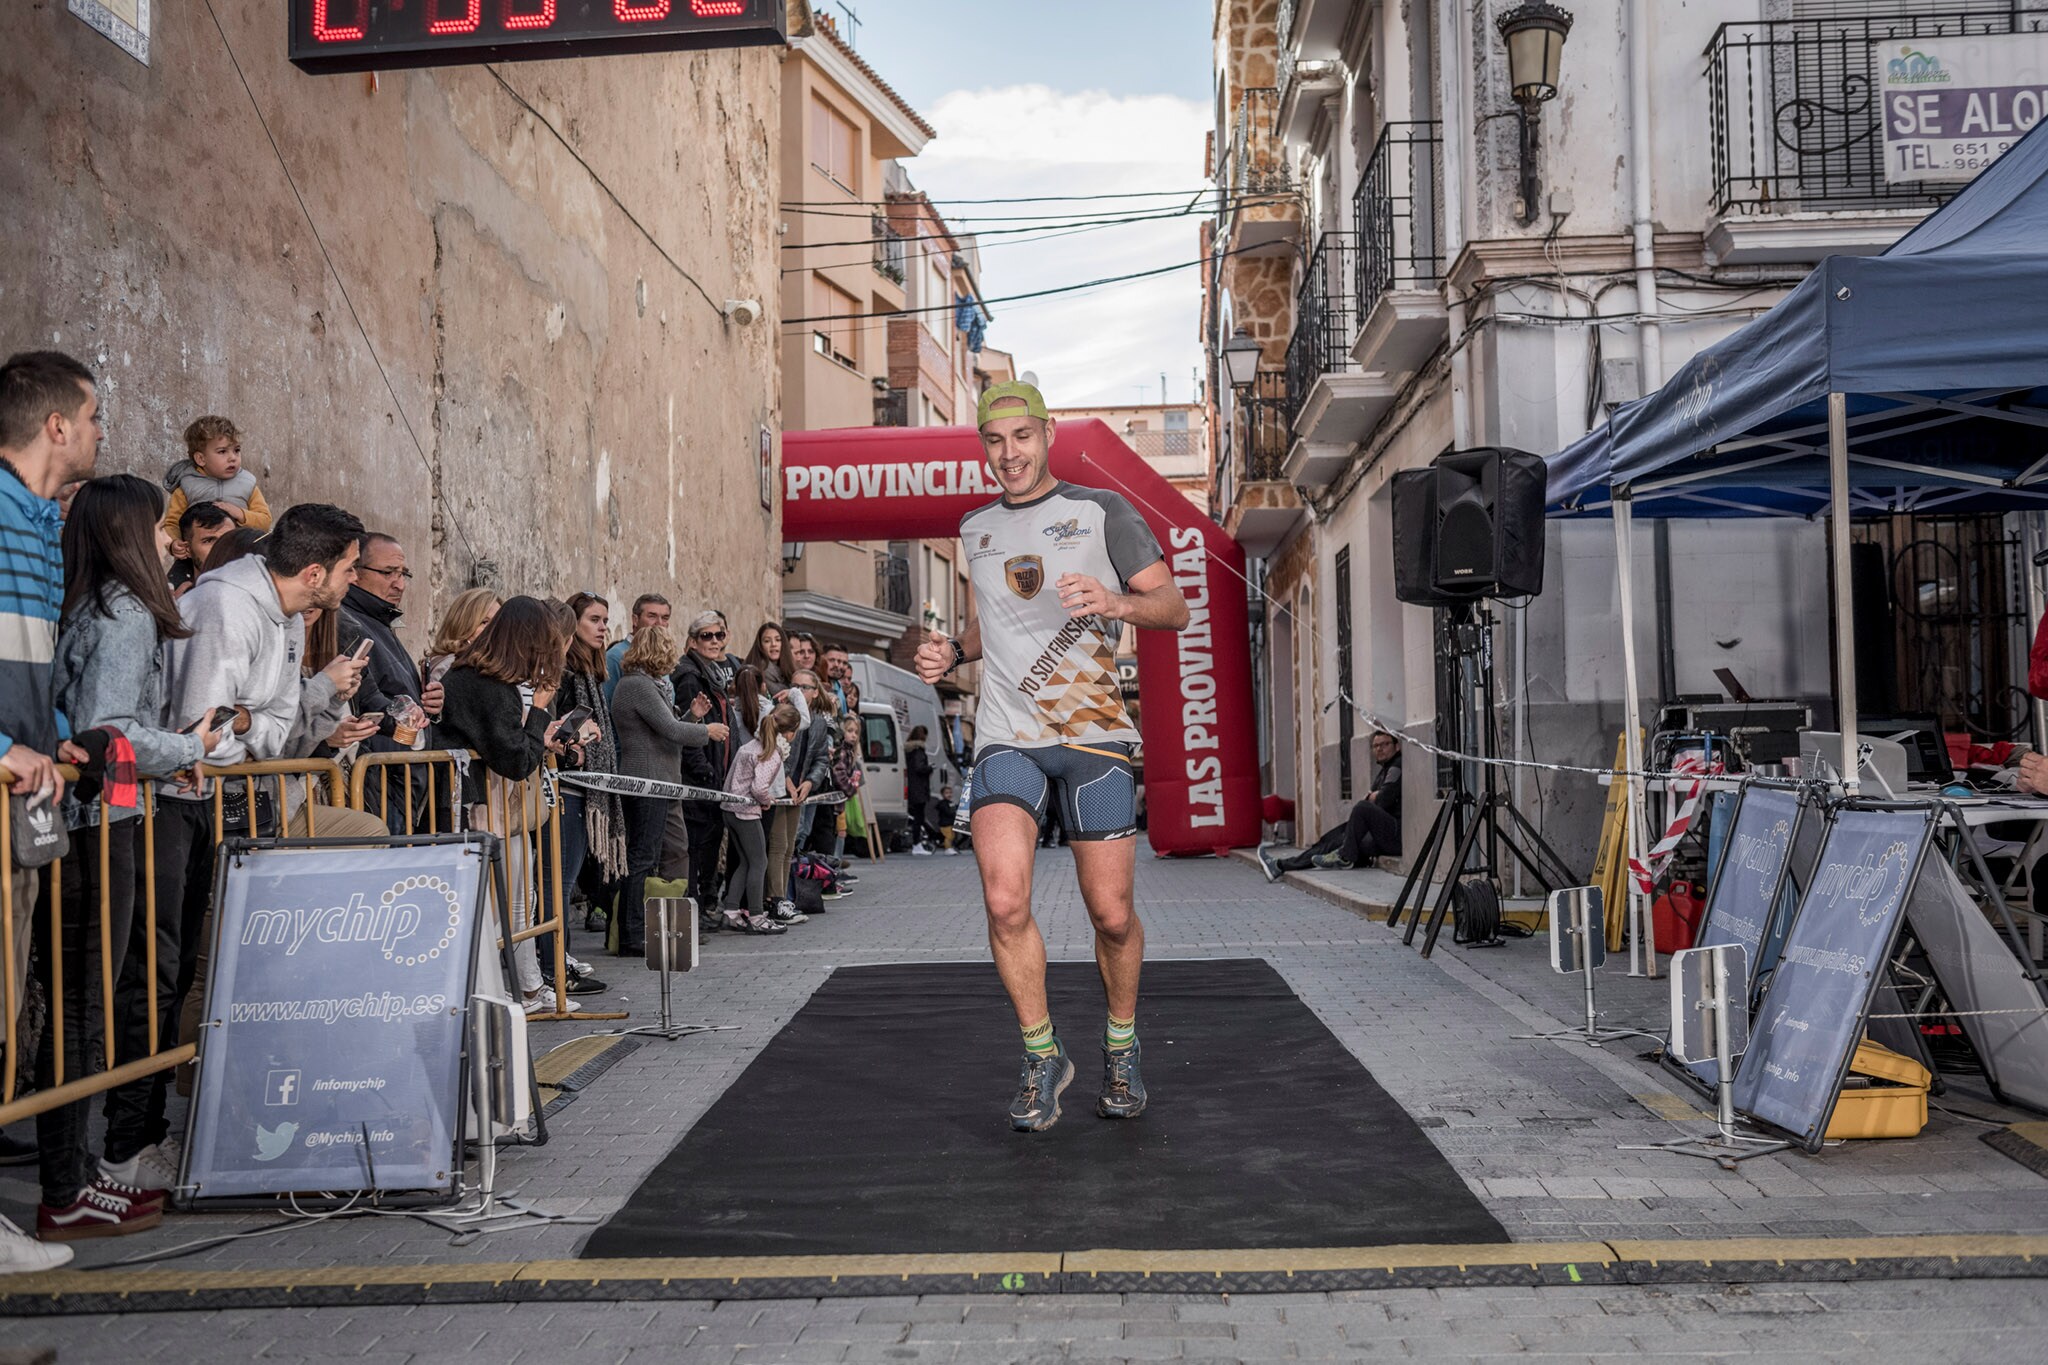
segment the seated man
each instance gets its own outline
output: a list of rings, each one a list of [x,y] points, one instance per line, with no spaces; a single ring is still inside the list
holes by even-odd
[[[1375,731],[1370,742],[1376,769],[1371,791],[1353,806],[1345,822],[1329,830],[1312,847],[1283,859],[1276,859],[1262,846],[1257,853],[1268,882],[1276,881],[1283,872],[1317,869],[1332,870],[1354,868],[1381,856],[1399,856],[1401,840],[1400,803],[1401,768],[1399,739],[1385,731]]]

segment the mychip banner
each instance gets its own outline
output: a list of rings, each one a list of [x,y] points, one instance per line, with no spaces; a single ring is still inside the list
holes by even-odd
[[[1772,934],[1774,918],[1789,914],[1785,893],[1795,833],[1802,814],[1800,793],[1797,789],[1750,785],[1744,787],[1710,887],[1706,913],[1694,946],[1701,949],[1728,943],[1741,946],[1742,979],[1730,983],[1732,992],[1746,1018],[1752,992],[1753,964],[1759,963],[1767,940],[1782,938],[1782,930]],[[1717,1065],[1712,1058],[1684,1065],[1702,1084],[1714,1084]]]
[[[2048,112],[2048,32],[2024,32],[1938,37],[1895,38],[1871,45],[1868,58],[1879,88],[1886,181],[1968,180],[2004,152]]]
[[[216,891],[216,930],[189,1138],[186,1180],[193,1199],[242,1198],[301,1192],[456,1192],[463,1047],[477,928],[485,912],[482,842],[450,839],[376,848],[260,847],[223,856]]]
[[[1830,817],[1818,860],[1752,1026],[1749,1044],[1735,1077],[1735,1109],[1790,1133],[1812,1151],[1819,1148],[1849,1062],[1862,1035],[1872,993],[1884,973],[1929,841],[1936,810],[1930,806],[1840,807]]]

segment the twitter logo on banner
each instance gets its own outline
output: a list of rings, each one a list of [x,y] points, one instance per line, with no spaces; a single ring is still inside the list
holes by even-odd
[[[259,1123],[256,1129],[256,1151],[253,1159],[266,1162],[277,1160],[288,1151],[299,1128],[297,1122],[283,1122],[274,1129],[266,1128]]]

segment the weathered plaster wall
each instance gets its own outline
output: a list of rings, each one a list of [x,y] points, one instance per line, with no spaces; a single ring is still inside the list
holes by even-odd
[[[500,65],[383,75],[305,76],[285,61],[285,8],[267,0],[214,0],[219,30],[202,5],[157,5],[151,66],[138,64],[50,0],[0,6],[0,191],[11,220],[0,246],[0,346],[66,348],[100,371],[111,425],[100,468],[159,476],[192,416],[225,412],[245,430],[245,452],[271,502],[338,501],[406,542],[416,574],[407,627],[418,640],[441,602],[479,578],[507,591],[602,591],[616,603],[648,588],[755,621],[779,602],[775,514],[759,506],[756,431],[780,429],[774,215],[780,72],[770,49]],[[758,298],[768,311],[752,328],[730,327],[681,272],[713,299]],[[509,83],[562,133],[575,155],[505,88]]]

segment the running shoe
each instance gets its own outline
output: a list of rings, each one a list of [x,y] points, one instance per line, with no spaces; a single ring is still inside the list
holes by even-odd
[[[1264,845],[1259,845],[1256,855],[1265,877],[1269,884],[1278,881],[1283,873],[1276,860]]]
[[[932,856],[932,850],[928,847],[922,844],[913,844],[909,852],[914,856]]]
[[[1055,1033],[1054,1050],[1051,1054],[1025,1053],[1017,1092],[1008,1110],[1013,1130],[1035,1132],[1047,1130],[1056,1123],[1061,1114],[1060,1096],[1075,1077],[1075,1067]]]
[[[1141,1044],[1135,1039],[1129,1048],[1121,1049],[1103,1048],[1104,1068],[1103,1089],[1096,1108],[1099,1116],[1112,1119],[1134,1119],[1143,1113],[1148,1097],[1140,1074]]]
[[[1333,853],[1316,854],[1311,860],[1313,867],[1322,870],[1350,870],[1354,865],[1339,853]]]

